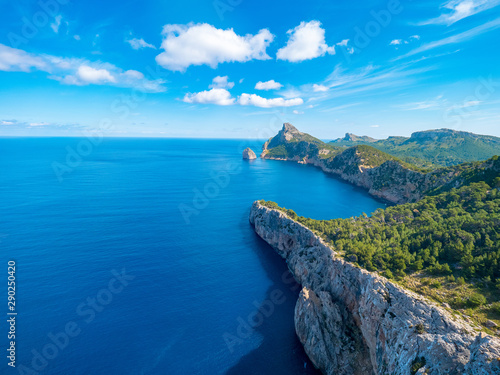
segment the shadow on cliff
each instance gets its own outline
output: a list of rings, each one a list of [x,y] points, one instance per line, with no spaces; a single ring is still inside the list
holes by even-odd
[[[262,324],[254,328],[254,334],[260,334],[263,338],[261,345],[245,356],[234,366],[227,371],[225,375],[263,375],[270,374],[277,375],[281,374],[292,375],[317,375],[321,374],[312,364],[305,353],[301,343],[295,333],[294,322],[294,308],[301,288],[293,279],[287,268],[285,261],[263,240],[256,234],[250,238],[255,242],[249,246],[255,249],[265,271],[272,284],[268,289],[263,300],[276,300],[276,295],[280,295],[279,304],[274,304],[274,311],[264,318]],[[239,226],[241,231],[254,230],[248,221],[248,214],[240,220]]]

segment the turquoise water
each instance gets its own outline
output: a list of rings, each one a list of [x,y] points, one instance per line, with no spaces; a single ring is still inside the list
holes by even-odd
[[[247,220],[252,201],[259,199],[272,200],[305,216],[321,219],[352,216],[372,212],[383,205],[359,189],[335,179],[310,166],[268,160],[242,161],[241,152],[249,145],[258,151],[256,144],[235,140],[125,139],[106,139],[101,144],[85,149],[82,138],[5,138],[0,140],[0,231],[1,261],[7,271],[7,260],[14,259],[17,264],[17,365],[38,369],[40,374],[131,374],[315,374],[293,331],[293,310],[299,289],[290,280],[284,263],[267,244],[257,237]],[[116,272],[130,275],[116,279]],[[80,145],[80,155],[72,154]],[[3,368],[1,373],[17,373]]]

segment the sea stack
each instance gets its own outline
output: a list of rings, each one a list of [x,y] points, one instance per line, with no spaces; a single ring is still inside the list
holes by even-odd
[[[256,159],[256,155],[252,149],[248,148],[246,148],[243,152],[243,159],[251,160]]]

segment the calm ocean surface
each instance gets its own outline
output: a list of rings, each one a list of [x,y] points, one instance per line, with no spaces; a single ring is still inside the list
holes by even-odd
[[[286,162],[263,160],[241,161],[241,152],[249,145],[259,154],[261,144],[233,140],[142,139],[106,139],[80,161],[70,158],[73,167],[59,180],[53,169],[53,162],[65,165],[69,147],[75,150],[82,138],[2,138],[0,142],[0,239],[2,275],[7,279],[7,260],[14,259],[17,264],[17,366],[43,368],[39,374],[103,375],[274,374],[316,374],[294,334],[293,311],[298,291],[288,280],[284,261],[256,235],[247,220],[252,201],[259,199],[272,200],[303,215],[319,219],[346,217],[372,212],[383,205],[359,189],[328,176],[313,167]],[[266,316],[256,314],[261,303],[277,293],[280,301],[266,311]],[[122,283],[114,281],[113,269],[120,274],[124,268],[128,277]],[[7,324],[4,320],[0,342],[5,355]],[[6,357],[2,355],[1,374],[17,374],[6,366]],[[247,324],[252,318],[260,324],[250,331]],[[69,327],[74,336],[66,339],[62,332]]]

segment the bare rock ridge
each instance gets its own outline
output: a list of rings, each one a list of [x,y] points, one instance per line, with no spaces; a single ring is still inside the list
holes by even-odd
[[[243,152],[242,157],[244,158],[242,159],[252,160],[257,158],[255,153],[252,149],[248,148],[246,148]]]
[[[279,210],[267,208],[256,201],[251,208],[250,220],[257,234],[276,250],[285,259],[292,274],[303,287],[295,309],[295,326],[297,334],[312,362],[325,374],[351,375],[382,374],[406,375],[411,374],[500,374],[500,340],[481,332],[443,308],[412,292],[406,290],[378,275],[356,267],[342,259],[314,233]]]
[[[284,123],[282,129],[276,137],[272,138],[265,143],[263,147],[263,151],[260,157],[265,157],[267,149],[276,147],[284,143],[289,142],[295,139],[299,139],[304,133],[298,131],[294,126],[289,123]]]
[[[346,133],[345,137],[341,139],[341,141],[350,142],[365,142],[370,143],[375,142],[378,140],[367,136],[358,136],[354,134],[350,133]],[[334,140],[332,143],[335,142]]]

